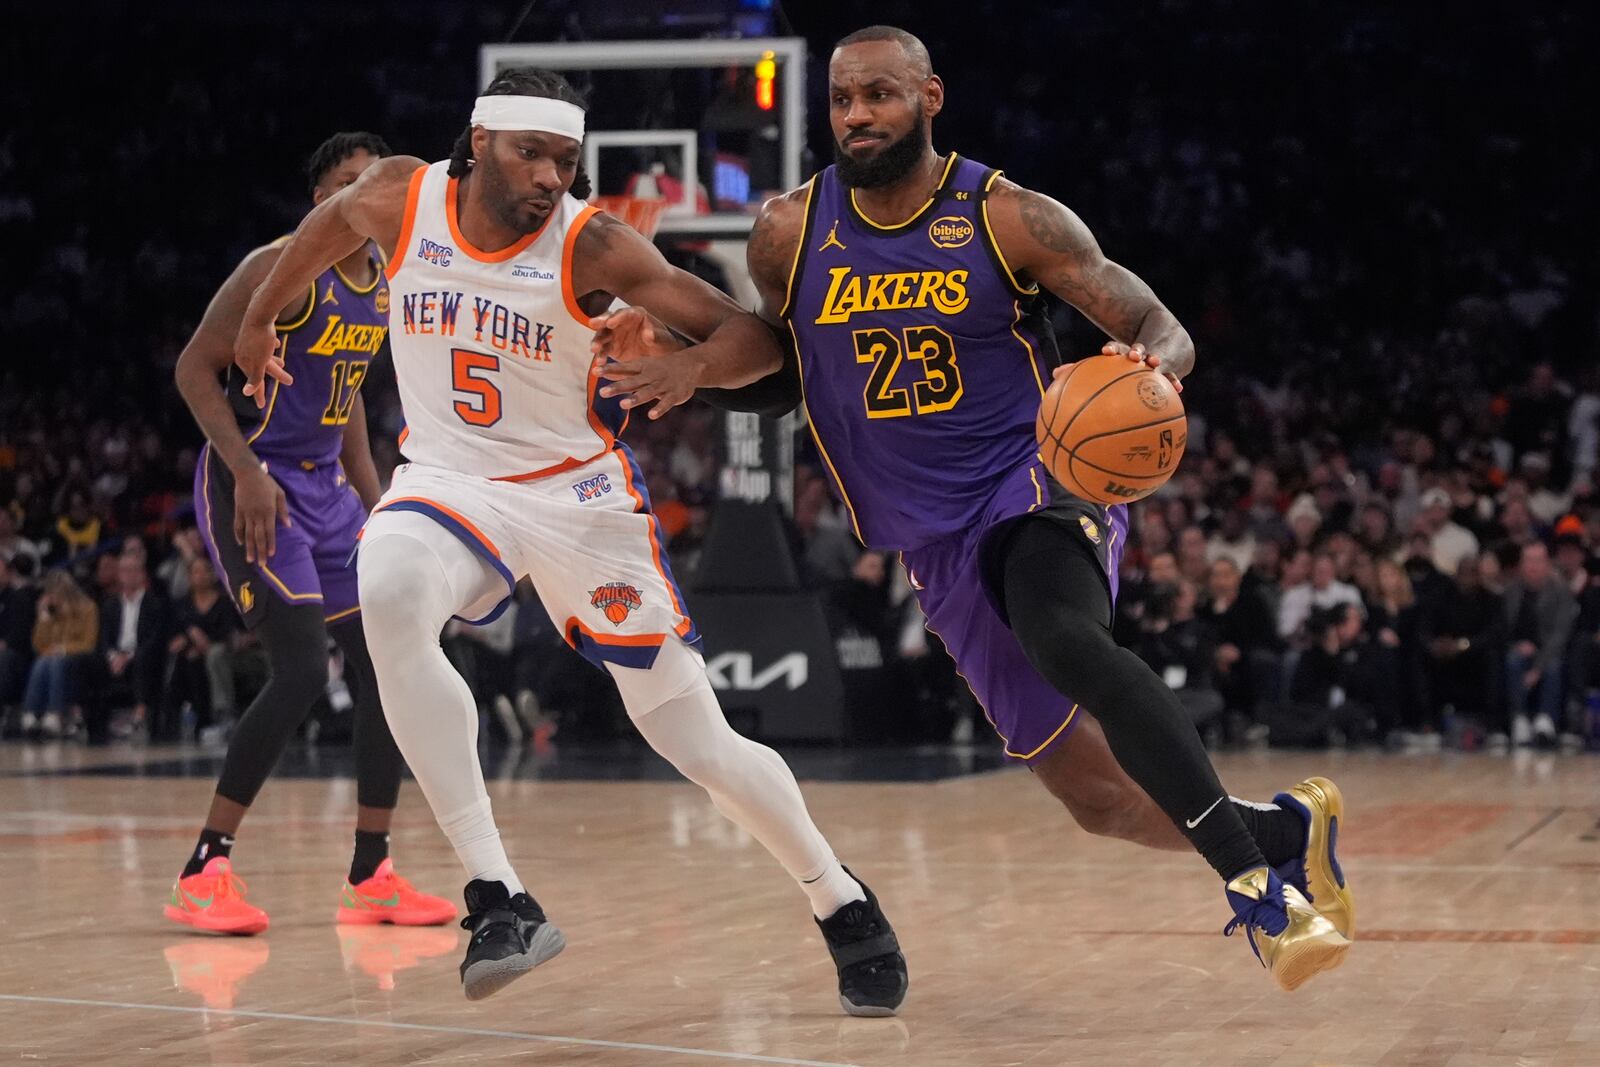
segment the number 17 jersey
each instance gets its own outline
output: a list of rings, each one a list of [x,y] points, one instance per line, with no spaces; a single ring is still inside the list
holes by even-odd
[[[980,524],[999,485],[1037,459],[1034,423],[1041,396],[1059,359],[1036,286],[1021,286],[999,251],[987,224],[985,199],[1000,173],[952,152],[934,196],[907,221],[887,226],[865,216],[832,165],[812,179],[808,187],[806,217],[783,312],[795,338],[808,415],[818,446],[863,542],[875,548],[908,551]]]

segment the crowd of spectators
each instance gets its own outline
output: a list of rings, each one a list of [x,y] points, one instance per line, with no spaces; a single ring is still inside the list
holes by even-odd
[[[1273,443],[1272,425],[1304,425],[1295,412],[1309,396],[1255,389],[1252,399],[1267,448],[1248,458],[1234,433],[1207,426],[1203,448],[1164,491],[1136,509],[1117,622],[1119,637],[1162,668],[1201,720],[1227,738],[1267,736],[1280,743],[1352,739],[1416,745],[1580,742],[1589,736],[1600,600],[1600,497],[1595,492],[1593,439],[1600,398],[1592,383],[1579,391],[1558,378],[1548,364],[1534,363],[1522,383],[1463,402],[1454,435],[1392,425],[1374,439],[1295,434]]]
[[[1537,362],[1522,383],[1483,397],[1473,437],[1458,437],[1443,453],[1435,437],[1408,427],[1365,441],[1320,436],[1246,439],[1192,413],[1190,453],[1170,485],[1132,509],[1133,527],[1124,557],[1114,633],[1165,678],[1211,742],[1310,745],[1365,743],[1416,748],[1600,744],[1600,495],[1595,491],[1593,446],[1600,391],[1574,389]],[[858,563],[842,516],[815,471],[805,467],[797,479],[796,517],[813,581],[828,589],[843,659],[901,672],[887,692],[913,694],[894,718],[926,739],[975,714],[959,690],[930,688],[920,662],[929,641],[897,567],[885,577],[882,557]],[[1263,427],[1294,425],[1307,395],[1253,386],[1249,400]],[[1557,426],[1557,440],[1517,440],[1523,426]],[[875,654],[862,654],[862,640],[875,641]]]
[[[934,143],[996,164],[1078,209],[1113,255],[1146,276],[1194,333],[1201,360],[1184,396],[1192,413],[1188,457],[1171,485],[1135,509],[1115,631],[1165,678],[1218,743],[1551,744],[1588,738],[1597,677],[1600,406],[1593,319],[1596,146],[1564,136],[1592,69],[1581,49],[1589,12],[1525,10],[1443,21],[1405,6],[1305,14],[1321,23],[1292,36],[1247,4],[1171,1],[1141,16],[1042,3],[1007,7],[1029,32],[976,35],[892,0],[875,16],[921,31],[951,92]],[[215,286],[249,248],[290,227],[303,209],[298,158],[335,128],[373,128],[398,149],[438,157],[453,139],[474,84],[477,45],[503,31],[498,10],[396,3],[394,19],[371,20],[332,6],[269,2],[182,10],[115,5],[75,28],[74,51],[119,85],[64,138],[44,109],[22,109],[0,134],[0,233],[20,280],[0,290],[0,326],[14,355],[0,364],[0,697],[9,732],[111,734],[142,726],[158,737],[225,725],[259,683],[260,657],[203,563],[190,496],[198,435],[170,384],[174,359]],[[988,727],[916,612],[893,560],[859,550],[803,436],[791,532],[808,581],[820,590],[862,708],[861,736],[965,737]],[[576,709],[606,700],[523,594],[503,633],[450,634],[450,645],[505,733],[587,728]],[[690,584],[716,494],[712,414],[693,406],[659,422],[635,420],[626,436],[644,468],[680,574]],[[43,82],[49,14],[20,12],[0,51],[7,74]],[[393,384],[380,369],[366,385],[380,472],[398,460]],[[598,13],[545,5],[527,32],[547,37],[601,32]],[[1057,306],[1057,330],[1069,355],[1099,347],[1092,327]],[[280,37],[272,50],[195,47],[270,29]],[[822,107],[810,108],[813,155],[827,159]],[[843,24],[816,31],[811,50],[823,57]],[[352,62],[347,36],[359,28],[370,61]],[[116,198],[96,189],[108,169],[122,176]],[[285,54],[302,74],[280,77]]]

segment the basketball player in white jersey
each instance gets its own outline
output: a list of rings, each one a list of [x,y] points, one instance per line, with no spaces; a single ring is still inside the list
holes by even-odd
[[[452,616],[483,623],[500,614],[519,578],[527,575],[572,646],[614,676],[631,719],[654,749],[708,792],[719,810],[766,846],[807,894],[839,973],[841,1004],[852,1015],[893,1015],[908,988],[905,960],[874,895],[842,867],[809,816],[794,777],[777,753],[730,730],[707,679],[695,629],[671,574],[637,464],[618,437],[628,419],[625,403],[600,397],[589,351],[597,320],[614,302],[645,303],[682,335],[704,341],[709,380],[735,388],[759,375],[718,376],[717,363],[748,347],[767,327],[712,287],[668,265],[653,244],[627,225],[582,203],[588,184],[578,165],[584,131],[583,102],[560,75],[522,68],[501,73],[480,98],[450,160],[429,165],[412,157],[389,157],[309,214],[253,297],[235,351],[259,404],[265,375],[284,380],[271,320],[312,278],[371,238],[389,254],[390,340],[407,427],[402,464],[366,526],[357,566],[363,615],[384,706],[393,734],[468,874],[465,927],[473,933],[460,973],[468,999],[484,998],[561,950],[565,940],[520,882],[502,847],[476,753],[477,715],[471,692],[440,650],[439,633]]]

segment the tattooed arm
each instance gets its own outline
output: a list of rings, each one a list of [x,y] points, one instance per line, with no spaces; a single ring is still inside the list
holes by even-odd
[[[1130,348],[1143,351],[1146,362],[1179,379],[1193,370],[1195,350],[1189,334],[1143,280],[1124,267],[1106,258],[1088,227],[1072,211],[1051,198],[1023,188],[1002,178],[992,188],[988,202],[990,221],[1002,255],[1024,285],[1030,278],[1076,308],[1119,344],[1107,346],[1107,350],[1127,355]]]

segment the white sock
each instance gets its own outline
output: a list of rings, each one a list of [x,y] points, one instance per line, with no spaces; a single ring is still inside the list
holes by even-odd
[[[487,796],[471,806],[453,814],[438,817],[439,826],[451,843],[471,880],[499,881],[504,883],[512,895],[525,889],[507,859]]]
[[[704,788],[719,811],[758,840],[802,886],[819,918],[828,916],[849,900],[865,899],[858,884],[845,873],[812,820],[791,770],[777,753],[738,734],[728,725],[704,672],[703,660],[675,638],[667,640],[651,670],[611,666],[631,719],[649,744],[689,779]]]
[[[810,900],[815,917],[825,920],[848,903],[866,900],[865,893],[860,884],[846,872],[837,859],[831,859],[826,871],[811,882],[802,881],[801,885]]]
[[[357,559],[364,629],[390,731],[470,879],[505,882],[512,895],[524,889],[507,859],[494,818],[477,753],[478,715],[473,694],[440,647],[439,636],[450,616],[488,593],[487,583],[503,581],[450,534],[420,514],[382,512],[371,520]]]

